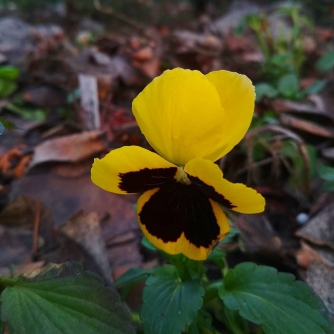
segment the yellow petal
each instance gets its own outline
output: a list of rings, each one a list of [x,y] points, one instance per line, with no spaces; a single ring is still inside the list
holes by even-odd
[[[230,228],[225,215],[219,205],[204,195],[195,187],[191,185],[187,185],[176,182],[163,185],[162,187],[145,192],[139,199],[137,205],[137,214],[141,229],[149,241],[158,248],[170,254],[177,254],[181,253],[193,260],[205,260],[216,243],[217,243],[229,232]]]
[[[222,132],[224,111],[221,105],[219,96],[215,87],[201,72],[179,69],[167,70],[160,76],[154,79],[133,101],[133,112],[141,130],[150,144],[161,156],[177,165],[182,165],[196,157],[206,157],[214,151],[224,135]]]
[[[184,166],[184,171],[187,173],[188,179],[202,191],[202,192],[213,200],[234,211],[242,213],[246,213],[250,214],[264,212],[265,202],[263,197],[253,189],[247,187],[243,184],[235,184],[230,182],[223,178],[222,172],[218,166],[209,160],[199,159],[194,159]]]
[[[178,168],[155,153],[149,151],[137,146],[127,146],[113,150],[101,159],[95,158],[91,171],[91,176],[93,183],[107,191],[120,194],[127,194],[140,193],[156,187],[173,180],[178,174]]]
[[[221,130],[222,135],[219,143],[213,151],[204,158],[215,161],[228,153],[243,138],[249,127],[251,122],[254,110],[255,90],[251,81],[246,76],[233,72],[225,71],[221,70],[212,72],[206,75],[207,79],[215,86],[220,97],[221,104],[224,110],[223,123]]]

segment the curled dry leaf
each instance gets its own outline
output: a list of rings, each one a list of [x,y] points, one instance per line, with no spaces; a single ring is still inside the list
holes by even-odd
[[[6,178],[10,178],[14,177],[18,178],[22,176],[26,170],[28,165],[31,160],[31,154],[23,154],[24,145],[20,145],[12,148],[5,153],[0,157],[0,171]]]
[[[94,131],[88,131],[80,133],[48,140],[39,145],[35,148],[33,157],[29,166],[30,170],[32,167],[45,162],[76,162],[84,160],[90,157],[95,156],[106,149],[105,143],[103,137],[103,132],[99,130]]]

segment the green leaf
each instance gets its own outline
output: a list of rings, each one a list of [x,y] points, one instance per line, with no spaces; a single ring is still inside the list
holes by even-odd
[[[20,72],[16,67],[10,66],[0,66],[0,78],[1,78],[9,80],[14,80],[18,78],[20,74]]]
[[[329,192],[334,192],[334,181],[327,181],[323,184],[322,189],[323,190]]]
[[[100,333],[104,334],[111,333],[136,333],[130,324],[131,319],[126,309],[120,301],[117,292],[109,287],[104,287],[101,279],[92,273],[84,272],[81,264],[74,262],[68,262],[61,265],[51,264],[32,276],[21,276],[15,280],[2,292],[0,300],[1,304],[1,320],[8,323],[10,334],[37,334],[41,333],[64,334],[83,333],[87,334]]]
[[[9,81],[5,79],[0,78],[0,96],[1,98],[6,97],[13,93],[17,88],[17,84],[15,82]]]
[[[334,181],[334,168],[332,167],[321,164],[318,164],[317,167],[317,172],[320,178],[327,181]]]
[[[249,330],[248,323],[245,319],[241,317],[237,311],[232,310],[228,309],[224,304],[222,310],[222,315],[224,322],[225,326],[229,328],[233,334],[240,334],[249,333]]]
[[[226,253],[218,248],[213,249],[212,251],[207,258],[206,261],[210,261],[219,260],[223,258],[225,258],[226,254]]]
[[[141,244],[147,249],[153,251],[157,251],[157,249],[144,235],[141,241]]]
[[[0,121],[6,130],[7,129],[15,129],[18,127],[12,122],[7,120],[0,117]]]
[[[316,63],[315,66],[318,71],[326,72],[334,68],[334,50],[326,52]]]
[[[256,99],[256,101],[260,101],[265,97],[271,98],[275,98],[276,97],[278,93],[276,89],[271,85],[267,83],[260,83],[255,85]]]
[[[5,323],[1,321],[0,322],[0,334],[3,334],[5,330]]]
[[[199,279],[190,279],[182,281],[175,266],[171,265],[164,265],[163,267],[156,269],[152,275],[147,279],[143,294],[143,305],[141,311],[141,317],[143,321],[143,327],[145,334],[177,334],[184,330],[185,326],[190,325],[194,320],[198,312],[202,305],[203,301],[204,290]]]
[[[322,90],[325,86],[326,86],[327,82],[326,80],[317,80],[313,82],[309,87],[305,89],[306,94],[315,94]]]
[[[223,245],[230,244],[236,241],[235,239],[240,235],[240,231],[237,229],[233,227],[231,227],[230,231],[226,237],[221,241],[220,242],[219,244]]]
[[[152,273],[152,270],[146,270],[139,268],[131,268],[123,274],[114,282],[114,286],[118,286],[124,284],[131,284],[136,283],[142,280]]]
[[[224,281],[219,290],[219,296],[227,307],[232,310],[238,310],[240,315],[246,319],[257,324],[261,324],[265,334],[326,334],[333,333],[334,329],[326,318],[321,314],[326,310],[324,305],[320,298],[316,296],[310,287],[300,281],[295,281],[293,275],[285,273],[278,273],[276,269],[265,266],[259,266],[253,263],[243,263],[236,266],[226,274]]]
[[[46,111],[42,109],[32,109],[15,106],[15,105],[11,103],[7,103],[5,107],[12,112],[28,120],[37,122],[42,121],[44,121],[46,117]]]
[[[280,78],[278,82],[278,90],[281,95],[286,98],[292,98],[296,97],[299,89],[299,82],[298,77],[294,74],[287,74]]]

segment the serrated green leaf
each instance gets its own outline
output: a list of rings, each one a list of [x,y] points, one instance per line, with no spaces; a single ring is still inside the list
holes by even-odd
[[[324,334],[334,333],[330,322],[322,314],[325,310],[324,305],[320,298],[316,296],[310,287],[300,281],[295,281],[293,275],[285,273],[278,273],[276,269],[266,266],[258,266],[253,263],[243,263],[238,265],[227,273],[223,283],[219,290],[219,296],[227,307],[232,310],[238,310],[240,315],[246,319],[257,324],[261,324],[263,329],[266,334]]]
[[[60,265],[51,264],[36,274],[28,276],[21,276],[3,291],[1,295],[1,320],[8,323],[8,327],[11,334],[42,334],[46,333],[61,334],[85,333],[90,334],[100,333],[131,334],[135,332],[130,323],[131,319],[128,312],[120,300],[116,291],[109,287],[104,287],[101,279],[92,273],[84,272],[81,264],[74,262],[68,262]]]
[[[152,273],[152,270],[146,270],[139,268],[131,268],[123,274],[114,282],[114,286],[118,286],[124,284],[131,284],[136,283],[142,280]]]
[[[204,290],[199,279],[190,279],[182,281],[175,266],[171,265],[165,265],[157,270],[147,279],[143,294],[143,305],[141,311],[141,317],[143,321],[143,327],[145,334],[177,334],[184,330],[185,326],[190,325],[194,320],[198,312],[202,305],[203,301]]]
[[[334,68],[334,51],[328,51],[317,61],[315,66],[318,71],[326,72]]]

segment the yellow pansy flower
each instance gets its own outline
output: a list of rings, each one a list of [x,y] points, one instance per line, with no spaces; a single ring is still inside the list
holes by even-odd
[[[92,181],[104,190],[119,194],[129,194],[142,193],[137,202],[137,215],[141,229],[149,241],[158,248],[170,254],[183,254],[192,260],[205,260],[216,243],[231,230],[221,206],[242,213],[258,213],[264,211],[265,201],[260,194],[242,184],[234,184],[223,178],[222,171],[214,162],[229,152],[244,136],[251,122],[255,99],[254,86],[246,76],[226,71],[217,71],[204,75],[198,71],[178,69],[168,70],[151,82],[133,101],[133,113],[143,134],[157,153],[152,152],[137,146],[126,146],[112,151],[101,159],[95,159],[92,169]]]

